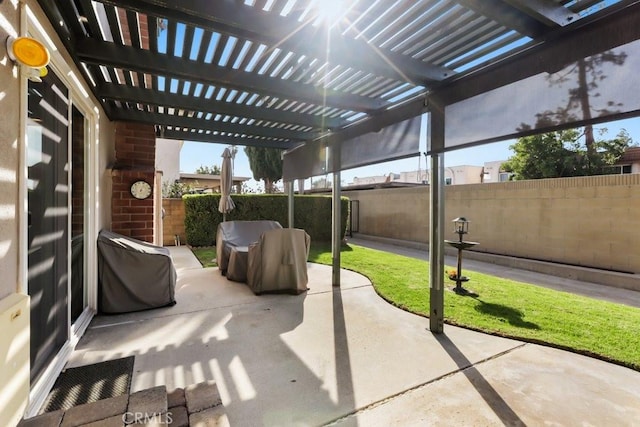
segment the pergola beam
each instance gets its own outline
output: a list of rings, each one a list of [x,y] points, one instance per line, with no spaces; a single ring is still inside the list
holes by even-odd
[[[533,47],[518,55],[508,58],[471,75],[456,77],[449,83],[434,90],[432,94],[442,99],[445,106],[496,89],[541,73],[553,73],[576,61],[640,39],[640,2],[635,1],[631,4],[623,5],[605,17],[595,20],[584,18],[576,24],[579,28],[561,29],[549,35],[550,39],[544,44]]]
[[[281,141],[240,136],[236,137],[232,136],[207,134],[206,132],[192,131],[183,131],[167,129],[162,131],[159,137],[167,139],[180,140],[185,140],[208,143],[227,144],[243,146],[249,146],[270,148],[287,149],[293,148],[295,145],[294,143]]]
[[[579,15],[566,7],[549,0],[503,0],[537,20],[550,27],[557,26],[565,26],[579,19]]]
[[[310,40],[318,41],[325,37],[321,29],[316,28],[311,25],[315,18],[302,22],[291,18],[264,12],[258,8],[245,5],[234,0],[182,0],[179,4],[166,0],[101,0],[103,3],[169,18],[205,29],[240,38],[263,43],[272,48],[276,47],[319,59],[330,59],[332,54],[338,54],[341,65],[395,79],[400,78],[419,85],[431,85],[455,74],[452,70],[424,62],[396,52],[378,49],[363,40],[356,40],[334,35],[329,43],[309,43]]]
[[[77,41],[74,49],[81,61],[92,64],[121,68],[127,70],[165,76],[167,78],[185,79],[189,81],[212,85],[223,85],[228,88],[306,102],[320,106],[334,107],[354,111],[370,112],[385,107],[387,103],[377,99],[330,90],[320,90],[314,86],[269,77],[221,67],[212,64],[200,63],[166,55],[159,54],[143,49],[85,38]]]
[[[550,30],[548,26],[508,4],[501,0],[456,0],[457,3],[499,23],[506,28],[512,29],[520,34],[533,38],[540,37]]]
[[[122,109],[112,113],[111,120],[128,121],[158,125],[201,130],[216,132],[222,132],[232,134],[241,134],[269,138],[285,139],[295,144],[310,138],[317,133],[303,132],[267,127],[226,123],[221,121],[207,120],[200,118],[166,114],[151,113],[133,109],[127,110]]]
[[[97,87],[96,94],[101,98],[121,101],[176,108],[200,112],[214,112],[218,114],[250,118],[261,120],[305,126],[321,129],[332,129],[338,127],[341,122],[335,119],[317,115],[293,113],[287,111],[264,108],[251,105],[242,105],[231,102],[218,101],[214,99],[208,99],[203,96],[197,97],[160,91],[138,87],[132,87],[110,83],[103,83]]]

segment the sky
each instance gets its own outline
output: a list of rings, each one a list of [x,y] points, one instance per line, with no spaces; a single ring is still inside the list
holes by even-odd
[[[444,158],[445,165],[450,167],[464,165],[483,166],[485,162],[500,160],[506,160],[514,154],[509,148],[516,140],[509,140],[445,153]],[[229,144],[208,143],[185,141],[180,156],[180,171],[186,173],[193,173],[200,166],[222,165],[222,152]],[[421,170],[425,170],[429,160],[423,155],[421,156],[342,171],[341,180],[347,184],[352,182],[355,177],[363,177]],[[597,129],[607,128],[606,138],[614,138],[620,129],[624,128],[629,132],[634,142],[640,143],[640,118],[634,118],[593,126]],[[252,178],[252,173],[243,147],[239,147],[234,164],[234,176]],[[421,153],[426,151],[426,141],[421,137],[420,148]],[[258,184],[252,180],[247,184],[252,188],[258,188]],[[308,189],[311,185],[304,185]],[[328,175],[329,181],[332,175]]]

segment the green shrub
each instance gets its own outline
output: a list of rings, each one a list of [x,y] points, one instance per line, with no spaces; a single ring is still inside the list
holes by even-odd
[[[223,216],[218,210],[221,194],[203,194],[201,195],[185,195],[183,199],[185,206],[185,227],[187,243],[193,246],[210,246],[215,244],[216,233],[218,224],[223,221]],[[318,242],[331,240],[331,196],[302,195],[294,197],[294,227],[303,229],[310,235],[312,240]],[[271,194],[249,195],[232,195],[236,208],[227,214],[227,221],[240,220],[276,220],[284,227],[288,227],[288,195],[275,195]],[[341,239],[346,231],[348,215],[348,198],[342,196],[341,203]]]

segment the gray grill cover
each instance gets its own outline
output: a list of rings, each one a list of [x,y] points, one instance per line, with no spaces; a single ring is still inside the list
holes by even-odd
[[[262,234],[259,241],[249,246],[248,260],[247,283],[255,294],[260,294],[266,292],[284,292],[298,294],[307,290],[308,277],[307,268],[307,262],[310,244],[310,237],[303,229],[284,229],[267,231]]]
[[[175,304],[176,272],[168,249],[154,245],[108,231],[99,232],[98,243],[99,310],[104,313],[123,313],[160,307]]]
[[[226,274],[229,267],[229,259],[232,247],[239,247],[248,246],[258,240],[263,232],[274,229],[283,229],[278,221],[259,220],[261,221],[228,221],[220,223],[218,226],[216,238],[216,248],[217,264],[223,275]]]

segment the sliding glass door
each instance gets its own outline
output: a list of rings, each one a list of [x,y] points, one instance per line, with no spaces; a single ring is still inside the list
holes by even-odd
[[[28,291],[31,298],[31,378],[36,379],[48,365],[68,339],[69,330],[68,301],[69,183],[68,174],[70,167],[68,159],[69,107],[68,91],[57,76],[52,71],[41,83],[29,81],[28,86],[27,164],[28,170]]]

